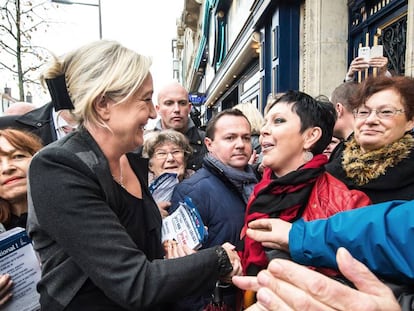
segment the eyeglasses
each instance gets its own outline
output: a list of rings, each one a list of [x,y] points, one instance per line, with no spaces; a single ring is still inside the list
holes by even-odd
[[[385,107],[378,110],[374,109],[363,108],[359,108],[353,111],[353,114],[355,118],[362,119],[366,119],[370,116],[372,112],[375,112],[376,116],[380,119],[390,119],[394,117],[397,113],[402,113],[405,111],[402,109],[398,109],[390,107]]]
[[[184,150],[178,149],[177,149],[169,152],[161,150],[154,153],[154,157],[157,159],[163,160],[167,159],[168,155],[170,154],[176,159],[184,156]]]

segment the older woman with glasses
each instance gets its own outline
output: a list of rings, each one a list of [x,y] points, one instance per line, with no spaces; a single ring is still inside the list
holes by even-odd
[[[355,97],[352,101],[355,120],[354,129],[354,137],[346,143],[342,158],[338,158],[326,165],[327,171],[345,183],[349,188],[361,190],[367,194],[374,203],[396,200],[414,200],[414,157],[413,153],[414,141],[412,134],[414,111],[414,79],[406,77],[379,77],[370,78],[361,84]],[[354,256],[365,263],[369,263],[369,268],[382,277],[382,281],[392,289],[400,304],[402,310],[411,310],[414,297],[412,282],[404,278],[387,275],[392,266],[388,263],[400,260],[405,261],[398,253],[398,243],[406,243],[407,239],[401,238],[396,242],[392,241],[392,228],[387,219],[398,212],[394,207],[381,216],[381,205],[374,205],[364,211],[376,215],[376,221],[362,223],[358,221],[361,217],[356,217],[349,222],[343,220],[325,229],[320,222],[315,230],[302,227],[294,233],[291,225],[279,219],[261,219],[250,223],[246,233],[249,238],[272,248],[289,251],[292,259],[300,264],[329,267],[336,266],[335,264],[327,264],[331,247],[340,239],[340,246],[346,246],[344,241],[349,241],[353,248],[348,248]],[[375,263],[371,258],[377,259],[377,254],[386,255],[384,259]],[[373,239],[373,246],[366,244],[367,235]],[[347,234],[339,228],[348,225]],[[323,233],[324,239],[317,238],[317,232]],[[404,262],[394,267],[408,266]],[[300,223],[305,224],[302,220],[298,220],[293,227]],[[401,223],[402,229],[407,224]],[[254,307],[248,310],[257,310]]]
[[[192,153],[192,149],[187,138],[180,132],[170,129],[167,130],[150,132],[145,140],[143,148],[143,156],[149,158],[149,173],[148,177],[149,187],[157,204],[161,214],[164,217],[168,216],[167,209],[171,206],[170,201],[171,196],[176,184],[186,178],[192,175],[195,171],[186,168],[187,162]]]
[[[180,132],[173,130],[165,130],[163,131],[159,131],[151,132],[145,140],[143,151],[143,156],[149,158],[149,183],[164,173],[176,173],[179,180],[189,177],[194,171],[186,168],[186,164],[188,159],[192,153],[192,149],[186,137]]]
[[[414,156],[412,151],[414,147],[414,142],[412,131],[414,124],[414,79],[407,77],[381,77],[368,78],[360,86],[356,95],[352,100],[353,112],[355,119],[353,139],[347,142],[342,157],[328,164],[327,171],[344,182],[349,188],[361,190],[367,194],[374,203],[378,203],[391,200],[414,200]]]

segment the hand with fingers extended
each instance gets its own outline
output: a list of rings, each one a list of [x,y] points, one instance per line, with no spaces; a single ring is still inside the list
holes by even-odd
[[[0,307],[4,305],[11,297],[12,295],[10,290],[13,284],[9,274],[2,274],[4,275],[0,275]]]
[[[252,239],[256,241],[261,243],[265,247],[275,249],[280,249],[289,252],[289,234],[292,224],[286,221],[282,220],[278,218],[265,218],[256,220],[250,222],[246,231],[246,235]]]
[[[348,251],[343,248],[339,248],[337,254],[337,263],[342,274],[355,285],[356,289],[350,287],[310,269],[287,260],[277,259],[271,261],[267,269],[260,272],[257,277],[233,277],[233,283],[242,289],[257,291],[257,302],[246,310],[250,311],[265,310],[273,311],[278,310],[358,310],[381,311],[396,311],[401,309],[391,290],[385,285],[361,263],[353,258]]]
[[[346,75],[346,81],[353,80],[354,80],[354,74],[358,72],[369,68],[370,66],[369,60],[363,57],[357,57],[353,59],[348,69],[348,71]]]

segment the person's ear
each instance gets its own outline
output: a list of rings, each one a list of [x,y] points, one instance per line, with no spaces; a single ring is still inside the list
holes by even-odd
[[[95,100],[93,105],[96,112],[100,118],[104,121],[108,121],[110,118],[110,108],[109,101],[107,97],[103,95],[99,97]]]
[[[337,115],[337,119],[339,119],[343,114],[344,107],[342,103],[336,103],[335,108]]]
[[[212,145],[212,141],[213,142],[209,137],[205,137],[204,140],[204,142],[208,150],[209,152]]]
[[[308,129],[303,133],[304,141],[304,149],[307,150],[311,149],[312,146],[316,144],[316,142],[320,139],[322,135],[322,131],[320,127],[313,127]]]
[[[406,133],[407,132],[409,132],[413,130],[414,126],[414,118],[413,118],[409,120],[408,120],[405,126]]]
[[[150,172],[153,172],[152,169],[153,164],[151,160],[149,160],[148,163],[148,168]]]
[[[154,105],[156,112],[159,113],[160,109],[160,105],[158,103]]]

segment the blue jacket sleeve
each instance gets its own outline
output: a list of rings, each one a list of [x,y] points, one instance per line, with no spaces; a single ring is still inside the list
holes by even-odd
[[[414,201],[391,201],[336,214],[327,219],[306,222],[300,219],[294,223],[289,234],[289,248],[293,260],[302,264],[313,266],[337,268],[335,255],[338,247],[346,247],[354,257],[368,266],[371,271],[380,276],[393,279],[403,279],[410,283],[414,283],[414,248],[412,244],[414,240]]]

